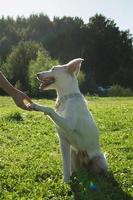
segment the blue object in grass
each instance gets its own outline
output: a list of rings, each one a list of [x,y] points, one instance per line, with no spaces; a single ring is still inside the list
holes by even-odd
[[[97,186],[91,181],[89,187],[91,190],[96,191],[97,190]]]

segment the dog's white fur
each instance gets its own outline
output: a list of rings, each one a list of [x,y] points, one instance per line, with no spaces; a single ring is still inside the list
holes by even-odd
[[[81,94],[78,85],[77,74],[80,69],[81,64],[84,59],[77,58],[64,65],[54,67],[48,71],[38,73],[38,78],[42,81],[50,77],[53,77],[55,81],[49,85],[44,87],[42,83],[42,89],[56,89],[57,93],[57,108],[55,112],[52,108],[42,106],[37,104],[31,104],[32,109],[43,112],[51,118],[55,124],[59,135],[61,149],[63,162],[64,176],[64,180],[68,181],[72,172],[76,171],[80,168],[84,168],[93,173],[99,173],[102,171],[107,172],[107,163],[105,157],[101,151],[99,143],[99,131],[93,118],[91,113],[88,111],[86,103],[84,98]]]

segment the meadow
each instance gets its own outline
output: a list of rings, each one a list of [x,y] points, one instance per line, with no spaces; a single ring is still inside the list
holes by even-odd
[[[84,171],[81,171],[72,175],[69,185],[63,182],[62,165],[58,138],[53,124],[48,117],[43,115],[42,113],[25,111],[17,108],[10,97],[0,97],[0,200],[69,200],[129,200],[133,199],[133,119],[133,98],[108,98],[86,97],[90,109],[95,118],[101,134],[100,135],[101,148],[106,154],[109,165],[109,170],[107,176],[96,176],[88,174]],[[50,100],[39,100],[35,99],[33,101],[54,107],[54,101]],[[95,188],[90,187],[93,184]]]

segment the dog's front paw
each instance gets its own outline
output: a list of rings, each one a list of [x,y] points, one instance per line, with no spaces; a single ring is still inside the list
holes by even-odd
[[[29,107],[30,109],[36,111],[40,111],[38,109],[38,105],[34,103],[30,104]]]
[[[35,103],[32,103],[30,106],[31,109],[35,111],[45,112],[44,111],[44,109],[45,107]]]
[[[35,110],[33,111],[38,111],[42,112],[46,115],[50,115],[52,113],[53,109],[48,107],[42,106],[35,103],[33,103],[30,105],[30,109]]]

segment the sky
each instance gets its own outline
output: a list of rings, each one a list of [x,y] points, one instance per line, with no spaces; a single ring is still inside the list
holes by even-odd
[[[50,18],[52,20],[54,16],[62,17],[65,16],[70,16],[74,17],[77,16],[83,19],[85,23],[88,23],[90,17],[94,16],[96,13],[101,14],[102,14],[106,17],[114,20],[117,25],[120,29],[121,30],[125,30],[129,29],[131,34],[133,34],[133,0],[0,0],[0,16],[4,15],[5,17],[8,16],[16,17],[17,16],[23,16],[27,17],[31,14],[37,14],[42,13],[47,14]]]

